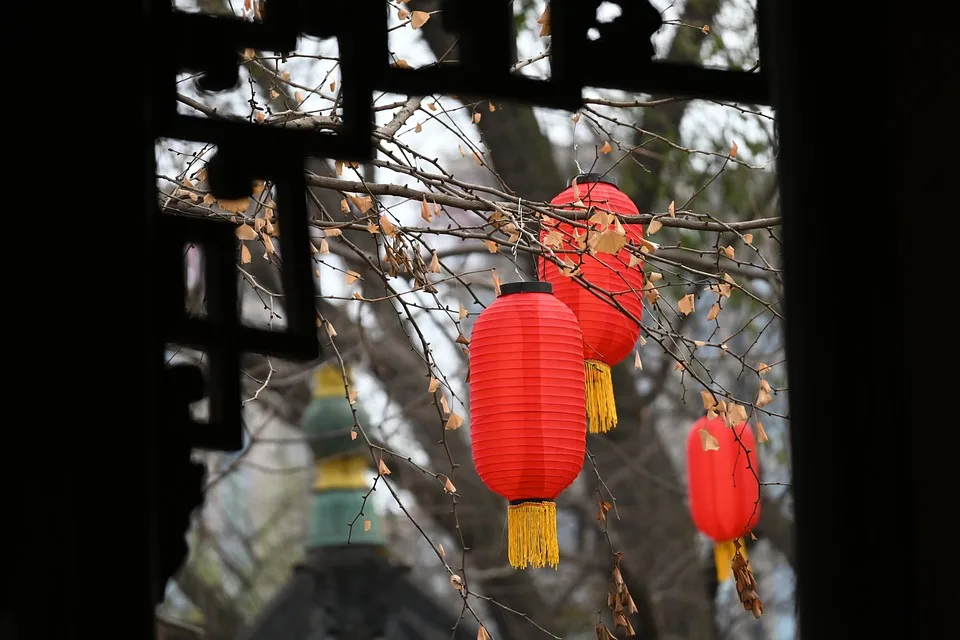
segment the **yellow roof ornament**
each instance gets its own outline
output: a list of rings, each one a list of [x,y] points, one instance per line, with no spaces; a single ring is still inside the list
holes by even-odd
[[[343,371],[338,362],[331,362],[320,366],[314,373],[313,377],[314,383],[313,396],[322,398],[333,397],[346,397],[346,391],[344,386]],[[353,391],[354,383],[349,366],[345,365],[346,377],[351,390]]]

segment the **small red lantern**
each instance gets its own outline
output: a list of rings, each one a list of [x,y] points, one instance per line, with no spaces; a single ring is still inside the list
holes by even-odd
[[[742,538],[752,530],[760,517],[760,502],[759,467],[755,449],[756,445],[753,432],[747,421],[729,428],[722,417],[712,418],[702,417],[694,423],[687,440],[687,462],[690,510],[695,527],[714,541],[714,554],[718,581],[722,582],[729,578],[735,550],[734,539],[740,542],[741,552],[746,560],[746,551]]]
[[[471,440],[476,471],[488,488],[511,501],[508,508],[508,559],[514,568],[558,566],[559,558],[556,525],[556,497],[575,480],[582,467],[585,454],[585,395],[582,356],[582,333],[573,312],[553,296],[549,282],[518,282],[502,284],[500,297],[480,314],[473,328],[470,351]]]
[[[598,174],[583,174],[572,179],[569,187],[550,202],[556,206],[575,204],[590,208],[589,230],[563,222],[545,221],[540,239],[569,267],[562,270],[553,262],[542,257],[538,261],[543,279],[553,284],[556,297],[570,308],[578,318],[584,337],[583,354],[586,383],[588,425],[590,433],[603,433],[615,428],[618,421],[610,368],[629,356],[638,339],[642,314],[643,264],[637,260],[631,267],[631,253],[626,247],[616,249],[625,239],[637,246],[644,244],[641,224],[622,224],[611,214],[639,215],[637,207],[614,183]],[[578,274],[588,286],[573,279]]]

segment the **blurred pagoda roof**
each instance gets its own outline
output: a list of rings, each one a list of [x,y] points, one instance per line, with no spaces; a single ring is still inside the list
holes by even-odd
[[[294,567],[291,577],[247,630],[238,636],[236,640],[451,640],[471,640],[476,637],[476,628],[464,619],[460,621],[456,633],[451,633],[457,619],[439,606],[430,595],[407,578],[407,569],[390,560],[382,547],[358,545],[338,548],[311,550],[303,564]]]

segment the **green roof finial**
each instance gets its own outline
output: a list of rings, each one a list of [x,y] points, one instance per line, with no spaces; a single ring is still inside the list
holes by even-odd
[[[354,427],[353,411],[348,400],[343,380],[343,372],[338,364],[331,363],[322,366],[314,373],[314,397],[305,411],[301,423],[306,437],[317,459],[348,454],[367,450],[362,438],[351,438],[351,432]],[[369,418],[362,408],[356,407],[358,421],[364,426],[369,425]],[[347,378],[351,391],[354,389],[352,377],[348,369]]]

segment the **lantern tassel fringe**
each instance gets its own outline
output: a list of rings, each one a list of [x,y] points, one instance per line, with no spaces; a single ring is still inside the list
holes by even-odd
[[[714,543],[714,556],[716,568],[716,575],[718,583],[723,583],[731,577],[732,573],[732,564],[736,551],[734,541],[728,541]],[[743,539],[739,539],[741,556],[747,561],[747,553],[745,544]]]
[[[598,360],[585,360],[586,405],[590,433],[605,433],[613,429],[617,426],[618,421],[610,365]]]
[[[514,569],[523,569],[529,566],[540,568],[548,566],[557,569],[559,562],[559,550],[556,521],[556,505],[552,502],[527,502],[519,504],[511,504],[508,508],[508,559]]]

